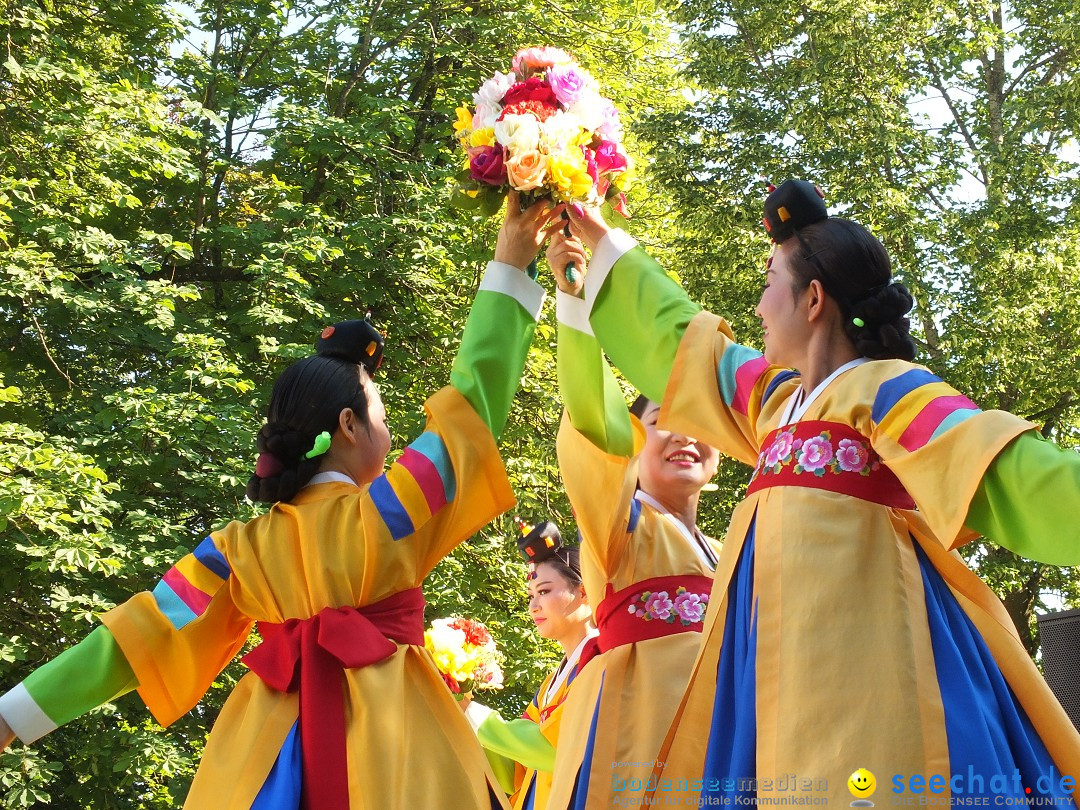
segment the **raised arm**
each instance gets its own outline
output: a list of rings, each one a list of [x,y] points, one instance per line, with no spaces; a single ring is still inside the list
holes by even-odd
[[[496,438],[501,434],[520,378],[544,297],[543,288],[525,274],[525,270],[547,237],[553,221],[559,218],[561,208],[549,210],[545,201],[539,201],[524,211],[520,211],[517,193],[512,191],[507,201],[505,218],[499,233],[493,260],[489,263],[465,326],[461,345],[452,367],[450,382],[467,400]]]
[[[637,389],[656,402],[662,402],[680,341],[690,322],[701,308],[689,299],[683,289],[624,231],[609,228],[595,209],[583,209],[581,213],[570,209],[569,214],[572,230],[593,253],[584,287],[587,317],[599,342],[612,361]]]
[[[580,242],[557,233],[552,238],[547,257],[555,275],[558,288],[557,301],[557,316],[559,324],[557,355],[557,369],[560,393],[572,425],[598,448],[614,455],[629,456],[633,449],[633,433],[622,391],[603,355],[589,323],[586,303],[580,296],[587,258]],[[565,270],[570,262],[576,267],[575,282],[568,281]]]

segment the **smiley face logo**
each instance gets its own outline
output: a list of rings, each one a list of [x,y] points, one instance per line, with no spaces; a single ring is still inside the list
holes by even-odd
[[[848,782],[848,787],[851,794],[857,799],[864,799],[869,797],[876,791],[876,780],[874,774],[865,768],[860,768],[850,775]]]

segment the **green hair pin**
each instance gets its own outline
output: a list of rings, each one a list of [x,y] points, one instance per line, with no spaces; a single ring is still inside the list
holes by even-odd
[[[303,459],[311,459],[321,455],[327,452],[331,445],[331,436],[328,431],[324,431],[316,437],[312,449],[305,453]]]

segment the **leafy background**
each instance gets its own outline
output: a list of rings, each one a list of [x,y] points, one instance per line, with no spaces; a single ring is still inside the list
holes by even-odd
[[[447,206],[450,180],[460,166],[449,131],[454,109],[522,45],[551,44],[572,50],[623,110],[642,181],[631,199],[633,233],[681,279],[693,298],[730,318],[746,343],[760,342],[754,310],[768,245],[758,226],[764,180],[809,176],[825,187],[831,206],[871,225],[894,255],[900,276],[915,291],[920,360],[986,407],[1003,407],[1030,418],[1063,447],[1080,447],[1080,229],[1076,137],[1080,112],[1080,7],[1058,0],[994,3],[837,0],[790,6],[735,0],[473,3],[409,0],[207,0],[184,6],[149,0],[0,0],[0,423],[0,673],[9,686],[87,633],[102,610],[155,582],[161,571],[217,525],[256,514],[241,495],[252,466],[259,410],[276,373],[307,349],[322,324],[368,312],[390,333],[382,388],[399,448],[420,430],[423,398],[445,382],[468,305],[494,241],[494,226]],[[164,808],[181,804],[209,727],[242,668],[229,667],[197,709],[168,730],[159,729],[134,696],[104,707],[30,747],[17,745],[0,757],[0,800],[7,807]],[[509,714],[518,712],[557,655],[531,628],[511,515],[499,519],[441,564],[426,586],[430,616],[466,613],[490,624],[507,656],[508,688],[491,701]],[[502,446],[522,516],[573,525],[553,456],[559,405],[554,384],[553,313],[541,323]],[[989,542],[966,551],[1011,611],[1032,655],[1039,655],[1034,617],[1051,591],[1065,606],[1080,606],[1076,572],[1021,560]],[[748,475],[727,463],[702,505],[702,527],[719,537]]]

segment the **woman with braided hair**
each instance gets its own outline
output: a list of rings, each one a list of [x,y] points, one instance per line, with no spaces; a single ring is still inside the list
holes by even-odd
[[[274,506],[247,524],[234,521],[211,535],[167,573],[152,592],[143,592],[103,616],[103,626],[0,698],[0,745],[9,744],[14,732],[26,743],[123,692],[136,689],[156,719],[166,726],[191,709],[244,644],[255,623],[263,641],[242,659],[251,670],[237,684],[214,725],[185,805],[196,810],[410,808],[443,804],[468,810],[507,807],[476,739],[424,648],[422,581],[442,557],[515,502],[495,442],[507,420],[544,294],[522,270],[534,258],[558,209],[548,212],[541,202],[522,212],[513,192],[494,255],[481,282],[447,386],[426,400],[427,428],[384,473],[390,438],[384,409],[372,377],[381,357],[382,339],[366,321],[348,321],[323,330],[315,355],[292,364],[276,382],[258,444],[260,455],[247,493]]]
[[[1070,807],[1080,767],[1080,738],[1023,647],[1002,604],[954,550],[980,533],[1024,556],[1059,565],[1080,563],[1080,546],[1074,514],[1080,498],[1080,456],[1042,440],[1032,424],[1002,411],[984,411],[924,368],[911,363],[915,353],[905,319],[912,297],[892,278],[886,250],[863,226],[830,216],[817,187],[794,179],[773,190],[765,204],[765,223],[775,243],[757,312],[764,331],[764,354],[736,342],[726,321],[699,308],[625,232],[610,229],[594,210],[570,212],[571,230],[593,251],[585,286],[589,325],[612,360],[642,392],[662,403],[661,426],[699,437],[754,469],[745,499],[735,508],[716,571],[701,647],[685,696],[657,757],[651,803],[706,805],[739,802],[845,803],[870,797],[876,782],[852,774],[867,768],[897,804],[926,791],[937,802],[1020,804],[1030,800]]]

